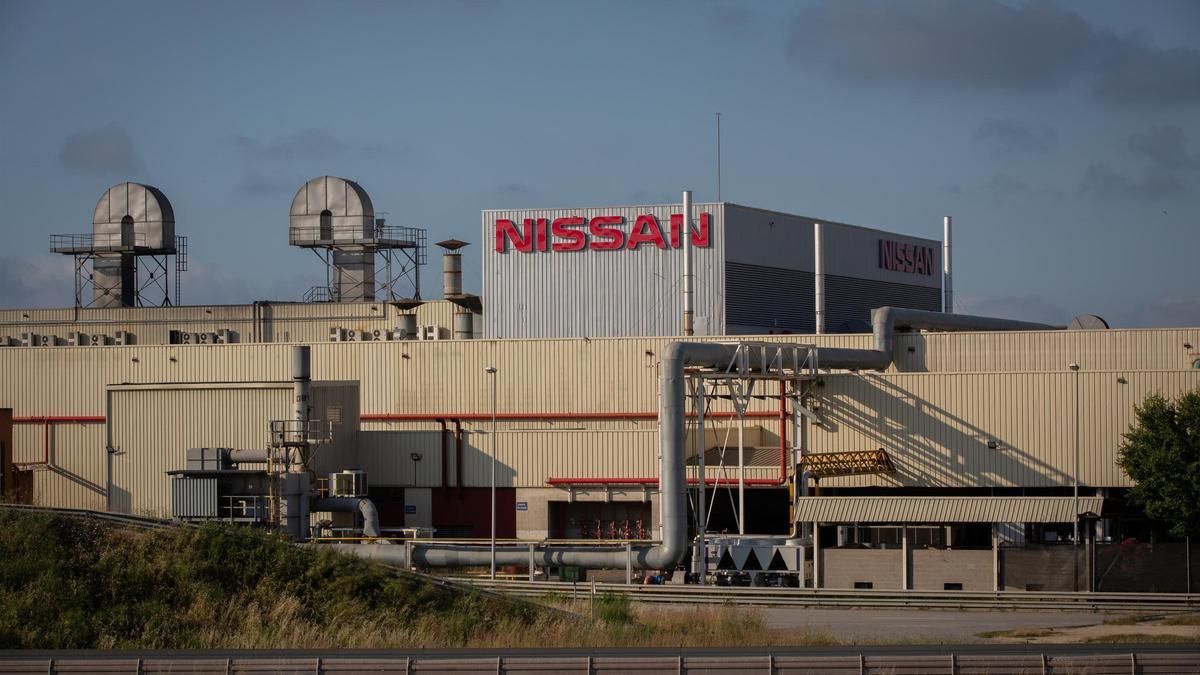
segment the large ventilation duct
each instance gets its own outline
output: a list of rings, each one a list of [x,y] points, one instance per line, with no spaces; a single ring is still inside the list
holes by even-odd
[[[92,245],[94,252],[92,281],[94,296],[92,307],[134,306],[137,302],[136,257],[150,253],[175,253],[175,220],[172,206],[162,191],[155,187],[136,183],[124,182],[109,188],[98,201],[94,211]]]
[[[725,367],[737,354],[738,344],[694,342],[673,342],[664,351],[660,367],[659,440],[662,472],[660,478],[662,542],[656,545],[633,546],[627,553],[625,548],[579,545],[537,545],[531,554],[527,547],[496,551],[496,565],[526,565],[531,560],[539,566],[577,566],[591,568],[623,568],[627,562],[640,569],[673,569],[683,560],[687,546],[687,504],[685,462],[687,447],[685,368]],[[983,331],[1048,330],[1056,327],[1042,324],[984,317],[886,307],[873,310],[874,349],[814,348],[819,366],[824,369],[883,370],[893,362],[892,344],[895,328],[903,328],[942,331]],[[407,566],[429,567],[489,565],[489,548],[464,544],[419,543],[406,547],[365,544],[355,545],[335,545],[338,549],[364,557]],[[761,369],[760,357],[771,350],[747,350],[750,369]],[[406,548],[411,549],[412,559],[406,559]],[[780,345],[789,349],[795,345]]]
[[[372,201],[364,189],[354,181],[332,176],[320,176],[305,183],[296,194],[291,205],[289,241],[291,245],[326,250],[331,277],[328,281],[332,299],[342,302],[375,301],[375,252],[369,245],[374,243],[376,224]]]
[[[363,518],[363,536],[368,537],[380,537],[378,511],[370,499],[358,497],[342,497],[340,498],[325,498],[317,500],[312,507],[312,511],[321,512],[356,512],[361,514]]]

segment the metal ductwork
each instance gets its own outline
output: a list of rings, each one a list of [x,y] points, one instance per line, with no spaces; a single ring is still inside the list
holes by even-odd
[[[363,536],[368,537],[380,537],[379,521],[377,509],[371,500],[363,497],[335,497],[319,499],[315,502],[311,510],[317,512],[359,512],[363,518]]]
[[[496,565],[527,565],[530,561],[539,566],[577,566],[591,568],[623,568],[628,560],[637,569],[674,569],[684,558],[687,548],[687,506],[685,462],[687,447],[685,368],[725,367],[737,354],[738,344],[710,342],[672,342],[663,353],[660,369],[659,439],[661,463],[660,481],[662,540],[658,545],[634,545],[627,554],[625,547],[575,545],[536,545],[531,553],[527,547],[496,551]],[[825,369],[882,370],[891,365],[893,336],[896,328],[948,331],[985,331],[1048,330],[1056,327],[1043,324],[984,317],[885,307],[873,310],[874,349],[814,348],[819,367]],[[490,563],[489,548],[466,544],[415,543],[407,547],[374,545],[334,545],[340,550],[363,557],[406,566],[429,567],[458,566],[484,566]],[[760,369],[763,364],[756,362],[767,350],[746,350],[751,370]],[[412,551],[411,560],[406,559],[406,548]],[[791,350],[794,345],[781,345]]]

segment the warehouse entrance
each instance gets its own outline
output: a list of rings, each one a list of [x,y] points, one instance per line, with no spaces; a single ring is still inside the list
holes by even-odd
[[[790,530],[790,506],[787,488],[746,488],[745,493],[745,534],[788,534]],[[730,487],[721,486],[715,493],[711,490],[706,492],[708,506],[708,533],[738,533],[736,510],[738,496],[736,486]],[[689,523],[696,523],[695,502],[697,491],[691,489],[689,499]]]
[[[593,540],[650,539],[655,535],[650,502],[641,501],[587,502],[571,502],[549,501],[550,539],[589,539]]]

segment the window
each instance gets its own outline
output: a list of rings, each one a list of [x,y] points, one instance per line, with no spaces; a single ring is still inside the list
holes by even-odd
[[[951,591],[963,591],[963,584],[958,582],[945,582],[944,585],[944,590]]]
[[[857,581],[853,583],[855,589],[873,589],[873,582],[861,581]]]

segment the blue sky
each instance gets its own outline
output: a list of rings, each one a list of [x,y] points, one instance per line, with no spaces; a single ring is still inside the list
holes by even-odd
[[[297,299],[324,276],[311,253],[286,246],[289,200],[306,179],[327,173],[359,181],[392,223],[428,227],[431,241],[454,237],[469,241],[465,285],[477,290],[480,209],[673,201],[688,187],[702,200],[715,198],[714,112],[722,112],[724,200],[938,238],[943,214],[954,214],[959,310],[1064,322],[1077,313],[1100,313],[1116,325],[1200,325],[1200,2],[1052,2],[815,0],[807,2],[523,2],[448,0],[437,2],[1,2],[0,7],[0,228],[0,306],[70,305],[70,262],[46,252],[49,234],[88,231],[94,202],[109,185],[128,179],[159,186],[174,203],[179,233],[189,236],[191,266],[183,286],[185,303]]]

